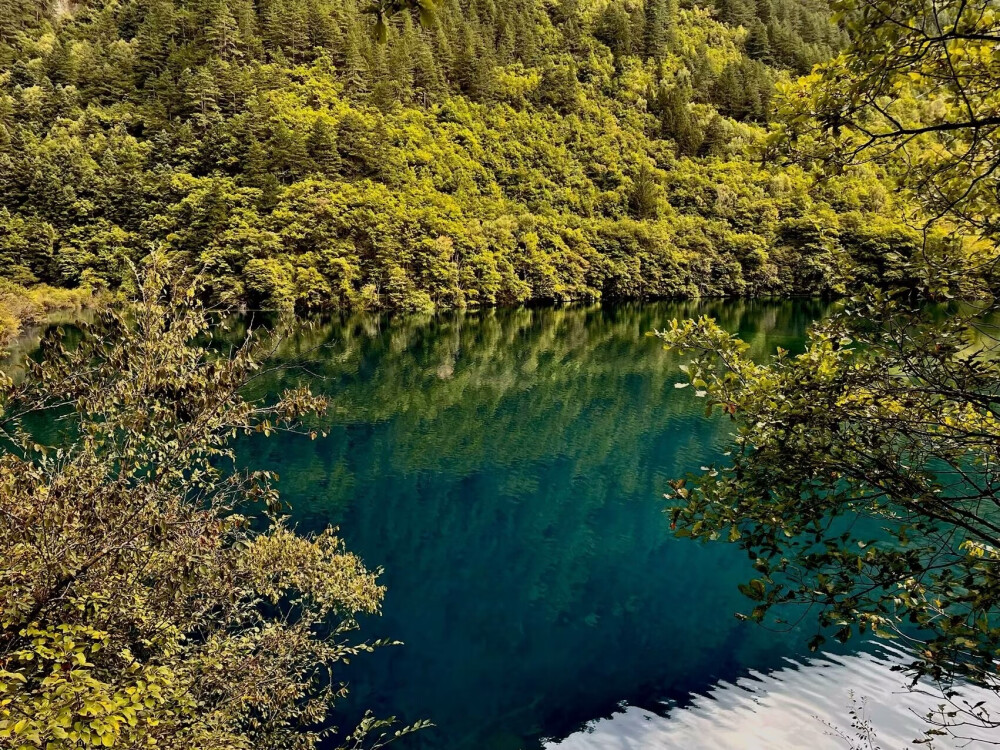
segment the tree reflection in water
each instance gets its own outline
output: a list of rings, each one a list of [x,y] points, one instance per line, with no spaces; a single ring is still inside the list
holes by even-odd
[[[293,436],[244,442],[241,450],[248,463],[280,472],[280,487],[302,529],[338,524],[348,544],[371,566],[384,566],[388,591],[383,616],[362,623],[368,636],[398,638],[406,645],[382,650],[351,675],[351,703],[410,720],[429,718],[438,726],[406,741],[405,748],[539,748],[544,737],[565,737],[587,721],[611,714],[622,701],[657,710],[663,700],[682,701],[713,682],[780,665],[782,656],[801,654],[810,633],[775,634],[739,622],[731,615],[745,605],[735,586],[746,577],[747,564],[735,548],[700,546],[671,538],[659,501],[668,480],[717,459],[729,423],[706,419],[690,390],[672,387],[681,379],[676,360],[645,334],[676,317],[709,313],[750,342],[758,356],[801,345],[805,327],[826,309],[821,303],[717,301],[499,310],[410,318],[355,317],[302,329],[279,351],[278,360],[309,359],[310,386],[334,397],[335,411],[326,421],[330,436],[313,442]],[[303,374],[285,372],[269,376],[260,386],[275,391]]]

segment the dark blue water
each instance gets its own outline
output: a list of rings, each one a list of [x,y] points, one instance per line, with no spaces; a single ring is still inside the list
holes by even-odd
[[[365,708],[409,722],[427,717],[437,725],[398,744],[402,748],[535,749],[626,703],[660,712],[717,682],[780,666],[783,657],[804,653],[810,630],[775,633],[737,621],[733,614],[745,606],[736,584],[753,575],[744,554],[726,545],[703,546],[670,536],[661,500],[667,481],[719,458],[732,426],[703,416],[704,405],[688,389],[676,390],[678,360],[645,334],[674,318],[707,312],[751,342],[755,356],[765,357],[777,347],[800,348],[806,326],[824,311],[819,303],[799,301],[520,309],[400,319],[354,318],[301,331],[278,356],[308,360],[311,386],[335,399],[329,437],[314,442],[289,435],[241,444],[244,460],[280,472],[280,487],[302,529],[338,525],[348,545],[372,567],[382,567],[388,591],[382,616],[363,621],[362,636],[403,641],[357,661],[346,675],[352,694],[342,706],[344,727]]]

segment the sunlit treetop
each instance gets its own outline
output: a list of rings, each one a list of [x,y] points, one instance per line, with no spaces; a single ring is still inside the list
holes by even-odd
[[[839,0],[834,4],[838,20],[846,25],[853,39],[851,49],[815,68],[811,74],[781,87],[778,118],[785,121],[783,136],[788,134],[800,153],[820,157],[837,167],[873,160],[884,161],[928,210],[931,221],[948,217],[957,226],[992,240],[1000,236],[1000,202],[997,195],[1000,160],[1000,4],[994,0],[905,0],[901,2],[875,2],[871,0]]]

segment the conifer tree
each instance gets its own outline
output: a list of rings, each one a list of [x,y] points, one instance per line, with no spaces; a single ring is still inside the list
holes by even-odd
[[[690,86],[683,80],[672,86],[662,85],[659,94],[659,106],[661,121],[661,136],[674,140],[678,155],[695,156],[702,144],[703,136],[690,114]]]
[[[666,0],[645,0],[644,11],[644,28],[643,41],[646,58],[660,59],[665,52],[668,39],[668,12]]]
[[[393,81],[397,99],[401,102],[408,103],[413,100],[415,83],[415,62],[414,57],[418,43],[414,25],[409,14],[403,14],[399,31],[387,55],[387,61],[390,75]]]
[[[629,206],[633,217],[640,220],[655,218],[657,213],[658,195],[658,184],[654,173],[648,164],[642,164],[633,181],[633,185],[629,197]]]
[[[751,59],[763,62],[769,62],[771,59],[771,51],[767,28],[761,20],[755,19],[752,23],[745,44],[745,49],[747,54]]]
[[[348,92],[358,96],[364,95],[370,92],[371,78],[371,73],[366,53],[366,38],[360,27],[359,23],[353,22],[348,27],[345,40],[345,51],[344,72],[345,87]]]
[[[267,150],[272,171],[284,182],[304,175],[309,171],[310,157],[305,141],[280,118],[276,117],[272,125],[272,132],[267,144]]]
[[[236,20],[231,13],[225,0],[209,0],[202,8],[200,22],[204,29],[204,37],[212,54],[225,59],[239,54],[240,37]]]
[[[435,55],[423,32],[417,32],[413,50],[413,82],[415,99],[420,105],[425,107],[438,98],[445,88]]]
[[[632,21],[630,16],[619,3],[609,3],[601,12],[596,22],[594,34],[597,39],[609,47],[616,56],[628,55],[632,53]]]
[[[306,141],[306,148],[308,155],[317,171],[325,175],[332,176],[340,170],[341,162],[337,149],[335,129],[326,117],[320,116],[313,125]]]
[[[171,0],[155,0],[149,4],[144,18],[137,31],[135,42],[136,71],[139,77],[139,85],[148,77],[154,77],[161,73],[170,49],[170,41],[178,32],[178,27],[176,11]]]

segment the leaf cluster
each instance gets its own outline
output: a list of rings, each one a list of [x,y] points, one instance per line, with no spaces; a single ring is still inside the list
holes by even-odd
[[[283,519],[273,473],[235,467],[230,441],[240,435],[304,429],[304,418],[326,407],[326,402],[295,386],[268,403],[245,399],[244,388],[261,373],[260,359],[274,346],[256,333],[226,352],[212,346],[212,316],[154,271],[142,282],[140,300],[123,312],[107,311],[74,346],[57,332],[44,339],[42,356],[18,384],[7,378],[0,384],[0,595],[0,745],[26,750],[88,746],[194,748],[310,748],[328,732],[331,705],[343,691],[334,668],[378,644],[349,642],[357,613],[377,613],[383,590],[359,559],[345,550],[332,529],[302,537]],[[384,735],[387,724],[368,717],[369,729]],[[360,729],[350,742],[359,745],[365,732]]]
[[[944,680],[963,676],[997,689],[996,672],[1000,649],[1000,463],[1000,365],[996,306],[947,310],[908,303],[906,296],[873,291],[851,300],[843,312],[814,326],[805,352],[794,356],[780,350],[770,362],[761,365],[747,356],[746,345],[708,319],[678,322],[658,334],[668,346],[693,355],[685,370],[709,408],[728,415],[737,430],[730,465],[712,469],[692,483],[678,482],[670,499],[670,520],[679,535],[706,540],[725,538],[745,549],[758,575],[741,589],[755,603],[748,618],[763,622],[773,610],[787,623],[797,623],[811,612],[820,625],[814,648],[829,634],[842,641],[864,632],[903,640],[913,647],[912,673]]]

